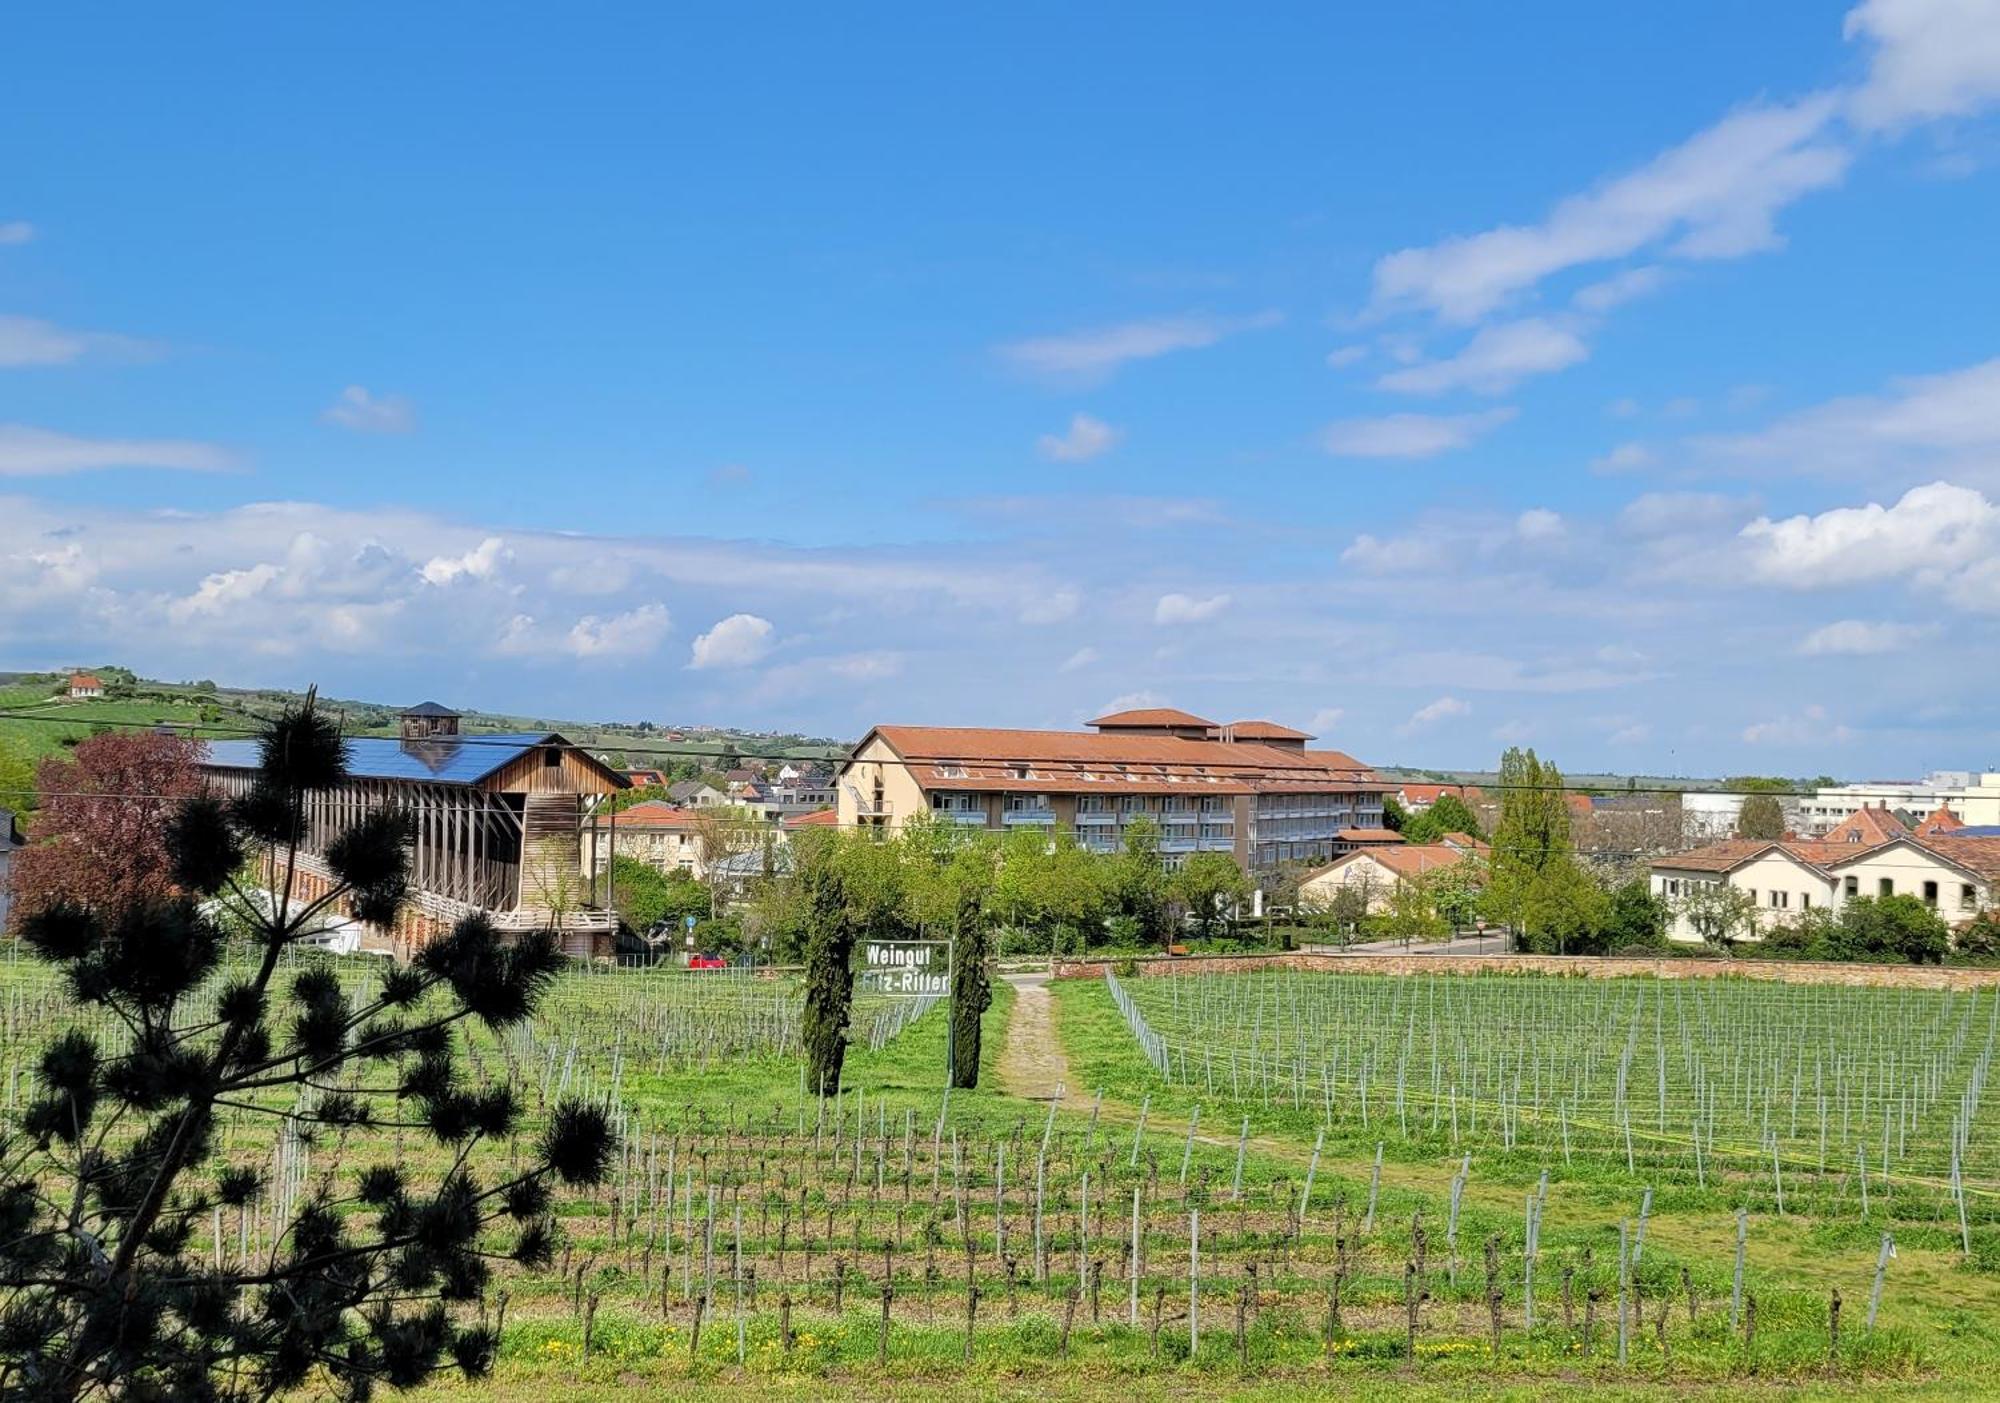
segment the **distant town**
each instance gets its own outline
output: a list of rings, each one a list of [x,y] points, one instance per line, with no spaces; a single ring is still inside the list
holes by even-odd
[[[661,941],[676,912],[711,922],[786,870],[798,835],[820,829],[1026,841],[1106,859],[1140,850],[1166,874],[1223,861],[1235,874],[1212,889],[1231,921],[1285,919],[1366,934],[1445,938],[1494,924],[1531,929],[1491,900],[1520,795],[1550,799],[1566,861],[1585,879],[1542,925],[1587,947],[1619,891],[1648,897],[1659,936],[1689,946],[1782,940],[1793,927],[1833,918],[1858,898],[1910,897],[1948,923],[1967,923],[1993,907],[2000,878],[2000,771],[1939,770],[1920,779],[1845,783],[1751,776],[1705,781],[1599,776],[1574,784],[1537,758],[1529,781],[1501,770],[1477,777],[1376,767],[1302,730],[1263,718],[1217,720],[1162,706],[1109,712],[1072,731],[882,723],[854,742],[702,725],[559,723],[422,701],[398,707],[328,699],[349,732],[351,796],[328,795],[326,806],[397,804],[416,816],[417,896],[398,931],[350,931],[348,942],[407,952],[471,910],[496,911],[504,925],[560,927],[573,955],[609,956],[634,939]],[[33,841],[45,766],[99,733],[134,729],[189,738],[210,788],[241,791],[258,765],[254,729],[296,694],[149,681],[112,666],[0,677],[0,865]],[[677,884],[702,888],[700,902],[657,896]]]

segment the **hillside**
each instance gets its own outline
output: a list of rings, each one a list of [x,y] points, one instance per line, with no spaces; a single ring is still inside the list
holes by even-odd
[[[107,666],[92,669],[108,688],[103,698],[73,700],[60,694],[67,673],[0,673],[0,807],[25,809],[36,763],[104,729],[168,724],[217,733],[254,728],[300,698],[300,693],[277,689],[232,688],[205,681],[175,683],[141,678],[124,669]],[[843,743],[831,739],[706,727],[673,727],[650,722],[593,721],[466,710],[462,724],[468,733],[541,730],[557,731],[621,767],[666,767],[678,761],[705,770],[732,765],[736,758],[828,758],[843,753]],[[326,697],[322,703],[341,713],[351,734],[395,735],[399,707],[408,704]]]

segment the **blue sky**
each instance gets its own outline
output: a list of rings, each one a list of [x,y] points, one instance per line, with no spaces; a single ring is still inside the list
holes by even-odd
[[[756,15],[475,6],[302,11],[43,8],[14,22],[0,75],[0,667],[114,660],[150,672],[573,715],[725,722],[848,736],[879,720],[1066,726],[1127,698],[1292,722],[1373,761],[1477,766],[1521,740],[1575,769],[1884,774],[2000,762],[1990,710],[2000,559],[2000,0],[1874,0],[1824,5],[1270,7],[1242,16],[1207,7],[770,9]]]

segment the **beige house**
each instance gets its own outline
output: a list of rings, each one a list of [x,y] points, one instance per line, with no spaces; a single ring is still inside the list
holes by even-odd
[[[1455,832],[1436,844],[1379,845],[1348,852],[1305,877],[1299,885],[1299,904],[1306,910],[1327,910],[1341,890],[1356,890],[1365,897],[1367,913],[1376,914],[1387,909],[1397,886],[1404,881],[1490,856],[1490,848],[1484,843]]]
[[[705,877],[701,842],[693,813],[657,800],[634,805],[599,820],[583,830],[584,859],[587,870],[602,874],[614,855],[632,858],[664,872],[682,871],[699,879]]]
[[[1749,893],[1760,933],[1815,908],[1838,910],[1845,901],[1862,896],[1908,895],[1917,897],[1952,925],[1968,920],[1993,904],[2000,887],[2000,838],[1953,836],[1950,831],[1911,834],[1890,818],[1894,832],[1882,827],[1882,810],[1862,810],[1822,839],[1728,840],[1657,859],[1651,866],[1651,890],[1670,910],[1669,937],[1695,943],[1701,939],[1685,913],[1685,900],[1707,886],[1726,885]]]
[[[884,725],[869,731],[839,770],[836,785],[837,821],[844,826],[899,828],[918,814],[973,828],[1007,832],[1022,826],[1074,832],[1081,846],[1101,853],[1118,849],[1131,825],[1143,816],[1158,826],[1163,857],[1170,866],[1197,852],[1226,852],[1247,870],[1261,871],[1287,860],[1322,860],[1389,835],[1382,825],[1382,798],[1391,788],[1363,764],[1338,751],[1307,749],[1310,735],[1268,722],[1216,723],[1175,709],[1153,708],[1103,715],[1085,732]]]

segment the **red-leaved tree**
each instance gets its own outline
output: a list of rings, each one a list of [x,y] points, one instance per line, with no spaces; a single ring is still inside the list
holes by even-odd
[[[43,801],[34,821],[30,845],[14,857],[10,881],[13,897],[12,917],[17,922],[61,899],[85,903],[99,911],[123,909],[136,901],[166,896],[172,888],[172,865],[166,844],[169,817],[201,787],[201,742],[183,736],[153,732],[103,733],[80,742],[69,757],[44,760],[36,777]]]

